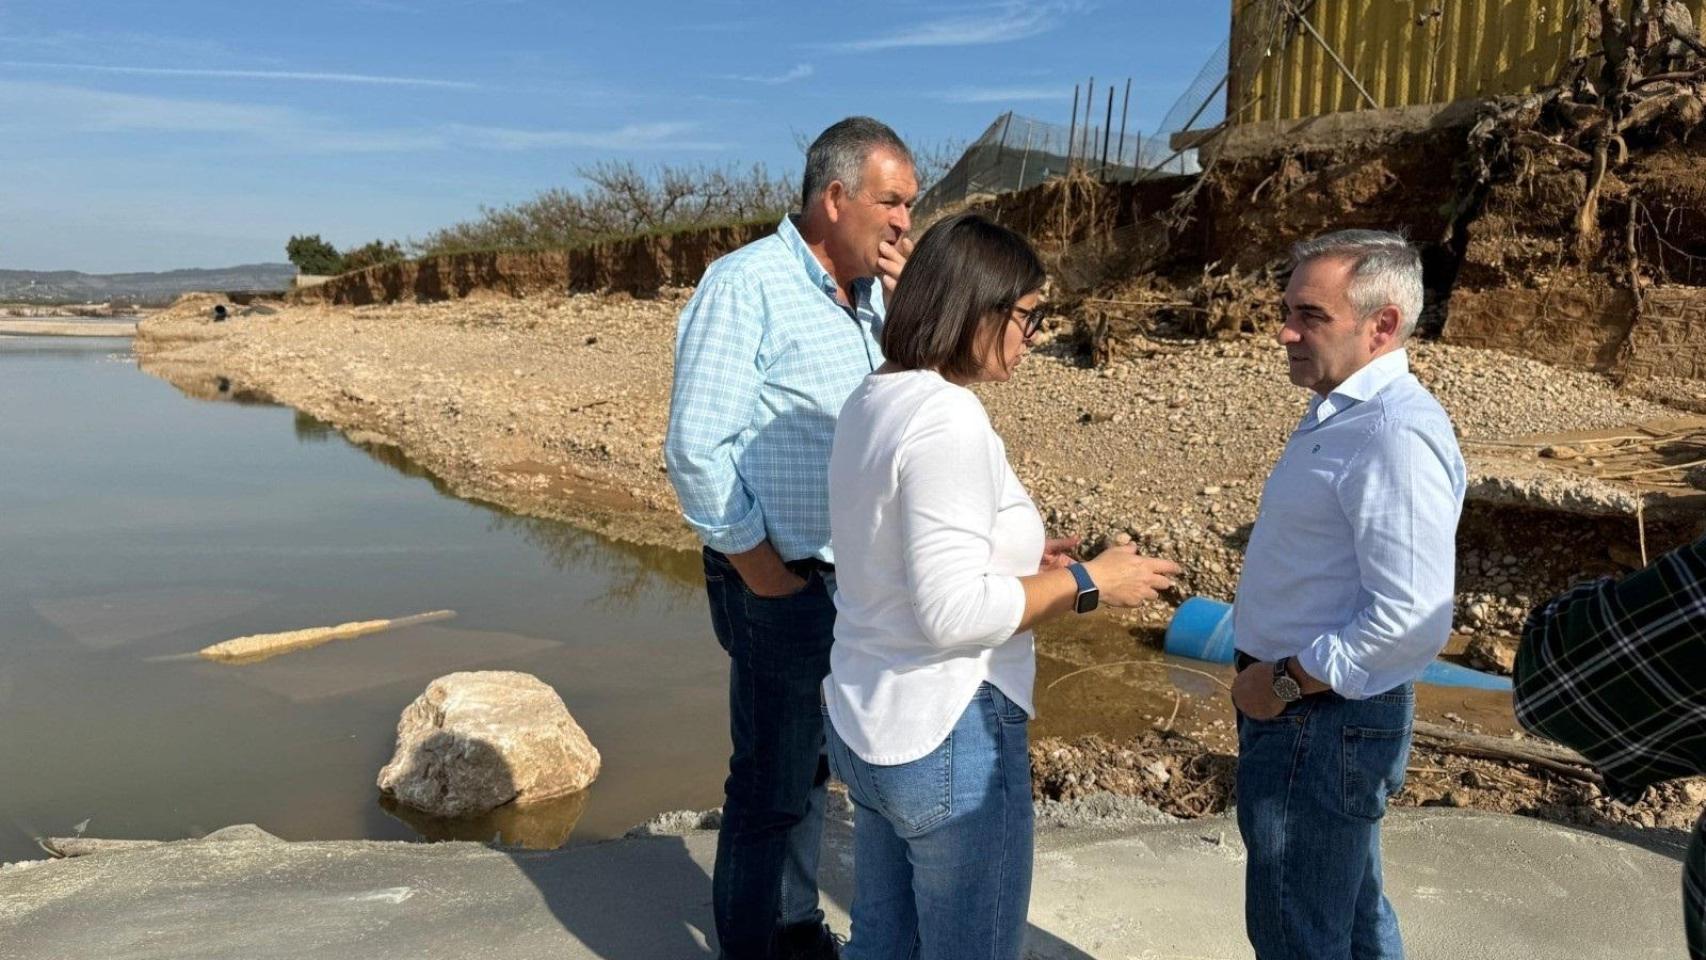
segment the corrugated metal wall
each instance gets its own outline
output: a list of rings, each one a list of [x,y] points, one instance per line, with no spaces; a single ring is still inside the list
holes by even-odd
[[[1314,0],[1292,0],[1381,108],[1429,104],[1523,92],[1550,81],[1559,69],[1586,42],[1582,27],[1592,0]],[[1228,116],[1235,123],[1299,118],[1369,107],[1318,41],[1299,26],[1282,31],[1269,48],[1277,0],[1233,0]],[[1700,26],[1706,0],[1686,0]]]

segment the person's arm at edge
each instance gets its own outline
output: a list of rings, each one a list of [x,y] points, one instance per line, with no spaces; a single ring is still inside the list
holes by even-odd
[[[764,337],[760,303],[738,278],[707,278],[679,318],[669,421],[664,450],[668,473],[686,519],[707,546],[726,555],[750,590],[769,597],[796,591],[804,581],[789,570],[768,540],[761,508],[741,482],[734,461],[734,444],[751,421],[763,381],[758,360]]]
[[[924,638],[937,647],[988,647],[1000,644],[1019,631],[1029,603],[1020,577],[990,573],[989,566],[994,549],[993,533],[1005,467],[1000,444],[978,399],[967,391],[955,390],[936,395],[914,412],[902,430],[896,465],[897,515],[901,524],[903,548],[902,561],[916,621]]]
[[[1034,625],[1072,612],[1079,592],[1076,578],[1067,566],[1018,577],[987,573],[1000,484],[1007,469],[1004,452],[977,400],[966,394],[926,406],[908,427],[901,467],[901,511],[908,525],[906,563],[920,628],[928,639],[940,646],[993,646]],[[1177,566],[1151,560],[1134,563],[1136,547],[1112,547],[1084,564],[1101,591],[1129,602],[1152,598],[1172,585],[1168,577]],[[968,478],[965,463],[987,462],[987,469]]]
[[[1363,589],[1375,599],[1342,628],[1318,637],[1288,665],[1306,694],[1331,688],[1348,699],[1364,699],[1371,666],[1398,657],[1400,668],[1420,673],[1449,639],[1454,598],[1455,533],[1461,503],[1447,461],[1444,438],[1429,436],[1429,431],[1401,421],[1384,426],[1352,463],[1339,488],[1340,500],[1351,523]],[[1437,642],[1424,652],[1399,647],[1416,635],[1436,635]]]
[[[1706,575],[1706,541],[1706,537],[1668,552],[1648,566],[1619,578],[1602,577],[1576,584],[1535,607],[1524,623],[1513,669],[1513,698],[1517,720],[1530,732],[1574,747],[1568,726],[1553,728],[1551,721],[1564,717],[1581,692],[1574,675],[1612,669],[1618,664],[1641,658],[1659,636],[1699,624],[1706,609],[1697,593],[1683,586]],[[1592,712],[1574,717],[1598,715]]]

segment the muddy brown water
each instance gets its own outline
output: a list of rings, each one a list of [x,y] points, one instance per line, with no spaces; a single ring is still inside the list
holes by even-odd
[[[327,425],[280,407],[193,399],[136,369],[126,340],[0,338],[0,730],[0,861],[40,856],[35,836],[180,838],[247,821],[288,839],[493,839],[540,847],[610,838],[662,811],[719,805],[726,761],[726,660],[710,635],[696,555],[617,544],[561,523],[521,517],[454,497],[394,448],[356,448]],[[373,780],[392,752],[397,715],[436,676],[470,668],[531,672],[556,688],[605,758],[602,776],[584,795],[470,821],[439,821],[381,801]],[[1167,726],[1226,753],[1236,748],[1224,688],[1232,668],[1163,657],[1157,630],[1131,630],[1100,615],[1040,630],[1036,736],[1129,736]],[[444,609],[458,611],[452,620],[348,640],[243,666],[203,662],[193,651],[232,637]],[[1509,696],[1424,689],[1421,713],[1456,712],[1492,732],[1509,726]]]
[[[393,453],[358,450],[321,424],[282,408],[193,400],[135,368],[127,340],[0,339],[0,731],[0,861],[40,856],[33,837],[71,835],[85,819],[88,836],[175,839],[246,821],[290,839],[469,837],[490,829],[544,843],[573,831],[575,841],[610,837],[662,810],[716,806],[726,763],[726,659],[711,638],[693,557],[620,546],[557,523],[521,518],[445,495]],[[392,752],[398,713],[436,676],[462,669],[522,669],[554,685],[604,755],[604,773],[577,805],[554,804],[539,823],[442,823],[389,812],[379,803],[374,777]],[[235,636],[441,609],[458,611],[453,620],[345,641],[241,667],[181,657]]]
[[[1094,734],[1121,740],[1159,729],[1188,737],[1210,751],[1227,754],[1237,753],[1235,717],[1228,691],[1236,673],[1230,664],[1216,664],[1162,654],[1163,630],[1160,626],[1125,626],[1104,617],[1082,621],[1067,621],[1040,629],[1036,701],[1040,715],[1032,728],[1033,738],[1049,736],[1068,738]],[[1417,684],[1416,718],[1492,735],[1507,736],[1517,729],[1509,692]],[[1457,660],[1467,638],[1455,635],[1446,647],[1446,658]]]

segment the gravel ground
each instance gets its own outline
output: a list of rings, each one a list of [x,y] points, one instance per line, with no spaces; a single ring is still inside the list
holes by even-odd
[[[217,325],[206,320],[208,301],[192,298],[142,323],[138,346],[145,368],[199,394],[250,393],[294,406],[369,444],[394,445],[461,494],[490,500],[524,513],[573,519],[619,538],[687,549],[694,542],[679,518],[662,462],[675,317],[690,291],[669,289],[653,301],[589,295],[336,308],[298,305]],[[1265,474],[1303,410],[1308,396],[1287,382],[1280,348],[1261,338],[1224,341],[1136,339],[1116,363],[1097,371],[1081,366],[1065,344],[1045,338],[1009,383],[979,389],[1020,475],[1057,533],[1083,535],[1090,544],[1136,541],[1143,551],[1176,559],[1185,569],[1183,591],[1230,599]],[[1474,475],[1504,466],[1473,442],[1605,427],[1680,414],[1677,409],[1622,393],[1607,378],[1484,350],[1419,343],[1412,348],[1414,370],[1455,419]],[[1471,510],[1462,542],[1460,627],[1510,630],[1540,594],[1607,565],[1581,562],[1581,550],[1477,522]]]
[[[1706,803],[1706,778],[1672,781],[1650,789],[1638,803],[1629,806],[1607,797],[1596,784],[1520,764],[1464,757],[1418,743],[1413,747],[1403,789],[1391,799],[1397,806],[1435,806],[1477,809],[1532,816],[1555,822],[1597,829],[1661,829],[1685,836]],[[1108,796],[1135,798],[1146,808],[1187,820],[1230,810],[1235,800],[1236,746],[1216,748],[1189,737],[1150,733],[1121,741],[1099,736],[1040,739],[1032,744],[1033,790],[1039,803],[1101,803]]]

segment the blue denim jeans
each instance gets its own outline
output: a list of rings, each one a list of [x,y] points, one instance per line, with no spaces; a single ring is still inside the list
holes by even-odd
[[[732,749],[713,873],[713,908],[721,955],[732,960],[769,957],[778,927],[823,923],[816,879],[823,827],[828,767],[824,752],[820,683],[828,673],[835,612],[829,585],[821,572],[809,571],[804,589],[783,598],[762,598],[749,591],[725,555],[705,549],[704,567],[714,632],[731,659],[729,700]]]
[[[1380,826],[1388,798],[1401,788],[1410,750],[1414,689],[1407,684],[1363,701],[1347,700],[1329,691],[1291,703],[1279,717],[1264,722],[1238,715],[1239,759],[1236,788],[1238,824],[1248,851],[1245,906],[1247,935],[1259,960],[1398,960],[1404,953],[1396,916],[1382,889]]]
[[[1031,795],[1027,715],[997,689],[987,683],[981,686],[945,741],[927,756],[902,765],[880,766],[862,761],[839,739],[825,714],[830,760],[837,777],[846,783],[855,808],[854,847],[855,891],[851,908],[852,934],[842,953],[844,960],[971,960],[1018,960],[1026,927],[1032,873],[1034,817]]]

